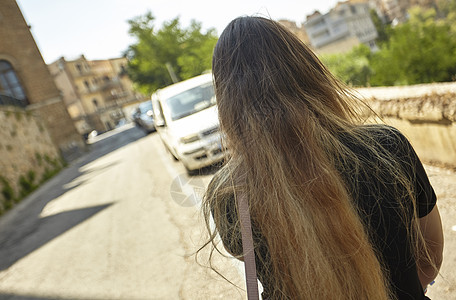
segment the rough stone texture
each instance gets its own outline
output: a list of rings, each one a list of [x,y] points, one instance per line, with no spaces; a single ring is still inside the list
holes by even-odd
[[[28,171],[33,171],[35,175],[34,184],[38,184],[42,177],[46,169],[51,170],[55,168],[51,161],[60,163],[60,155],[58,150],[53,143],[45,125],[41,118],[34,112],[14,107],[10,107],[0,106],[0,168],[1,172],[0,176],[9,184],[14,191],[15,198],[19,195],[20,191],[19,180],[20,176],[27,176]],[[5,199],[4,193],[0,193],[0,212],[3,211],[3,206]],[[0,192],[4,189],[5,183],[0,181]]]
[[[367,99],[371,99],[374,98],[378,100],[383,100],[400,99],[421,97],[425,95],[429,95],[456,94],[456,82],[448,82],[444,83],[423,84],[407,86],[380,87],[360,88],[356,89],[361,95]]]
[[[396,127],[400,130],[408,137],[421,159],[425,161],[451,167],[456,167],[456,83],[441,83],[439,84],[432,84],[398,87],[364,88],[357,90],[362,97],[366,99],[374,112],[386,123]]]
[[[443,123],[456,122],[456,93],[448,93],[442,95],[434,94],[421,96],[413,98],[405,98],[385,100],[369,99],[369,103],[374,111],[382,117],[393,117],[405,120],[423,122]]]
[[[64,158],[68,161],[70,161],[79,156],[84,152],[85,145],[80,136],[78,135],[65,107],[59,98],[59,101],[36,109],[36,111],[45,122],[48,130],[52,139],[59,148]]]

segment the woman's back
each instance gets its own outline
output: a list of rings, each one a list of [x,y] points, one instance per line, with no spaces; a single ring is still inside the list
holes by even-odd
[[[411,225],[403,222],[409,223],[413,215],[414,206],[411,199],[407,198],[401,203],[397,202],[403,195],[396,195],[397,191],[395,177],[390,174],[382,174],[383,181],[379,183],[369,170],[373,165],[377,165],[379,170],[386,169],[381,167],[382,161],[377,161],[374,155],[362,145],[353,142],[341,134],[341,139],[345,145],[357,153],[365,164],[364,169],[351,168],[346,165],[339,168],[352,196],[356,208],[374,246],[377,256],[389,277],[389,283],[398,299],[425,299],[417,274],[416,265],[412,251],[412,246],[408,231]],[[417,194],[417,214],[423,216],[431,211],[436,201],[436,197],[422,166],[418,158],[405,137],[392,127],[382,126],[363,126],[366,133],[366,139],[374,139],[386,156],[402,161],[404,169],[414,183]],[[224,245],[234,256],[242,256],[242,245],[237,217],[234,195],[227,194],[225,200],[218,203],[224,206],[217,208],[226,212],[220,214],[221,220],[215,220],[216,224],[231,224],[222,231],[218,230]],[[269,278],[270,258],[265,240],[261,233],[261,229],[254,226],[253,230],[255,242],[258,246],[256,250],[257,271],[259,278],[263,285],[266,297],[271,293],[270,286],[274,282]],[[220,184],[219,180],[230,178],[217,173],[208,188],[208,197],[215,197],[213,188]],[[404,210],[409,216],[409,220],[403,218]],[[328,218],[332,217],[328,209]],[[224,168],[221,173],[229,171]]]
[[[264,18],[245,17],[232,21],[222,34],[214,51],[213,71],[220,122],[231,157],[210,184],[203,207],[208,225],[212,213],[218,231],[223,238],[224,246],[237,256],[242,256],[235,195],[244,194],[249,204],[257,256],[258,273],[271,299],[387,299],[397,294],[393,285],[402,279],[401,275],[414,273],[395,272],[403,267],[413,269],[415,247],[418,215],[422,213],[413,209],[417,195],[415,171],[422,167],[405,138],[390,127],[374,126],[361,126],[355,109],[357,101],[327,70],[313,53],[292,34],[275,22]],[[411,281],[415,294],[422,296],[415,276]],[[389,267],[397,263],[399,268]]]

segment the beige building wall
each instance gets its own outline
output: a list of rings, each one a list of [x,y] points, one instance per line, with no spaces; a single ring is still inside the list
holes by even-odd
[[[295,22],[289,20],[283,19],[277,21],[284,26],[292,32],[303,42],[307,45],[311,44],[310,43],[309,38],[305,29],[303,25],[301,24],[299,25]]]
[[[315,50],[316,53],[321,54],[322,54],[345,53],[350,51],[356,46],[360,44],[360,42],[358,38],[354,36],[351,36],[332,43],[322,47]]]
[[[133,91],[133,84],[126,74],[126,68],[128,63],[126,58],[116,58],[104,60],[99,60],[89,61],[82,55],[73,61],[68,61],[62,58],[50,64],[49,67],[55,79],[56,84],[62,92],[68,110],[72,116],[78,130],[82,134],[86,134],[92,130],[96,130],[100,132],[106,131],[114,128],[120,119],[125,117],[122,111],[122,106],[145,100],[144,96]]]

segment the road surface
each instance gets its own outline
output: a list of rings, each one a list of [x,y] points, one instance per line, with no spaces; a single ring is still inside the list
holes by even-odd
[[[170,189],[175,178],[186,179],[185,171],[179,163],[173,161],[165,151],[156,133],[146,136],[140,130],[126,126],[124,130],[101,136],[91,145],[92,152],[61,172],[9,213],[0,219],[0,299],[243,299],[243,293],[218,275],[198,265],[192,255],[202,242],[203,223],[196,206],[190,206],[185,201],[178,204],[172,198]],[[221,271],[234,283],[243,287],[242,278],[232,259],[225,259],[219,263]],[[194,177],[206,185],[211,175],[209,170],[206,175]]]

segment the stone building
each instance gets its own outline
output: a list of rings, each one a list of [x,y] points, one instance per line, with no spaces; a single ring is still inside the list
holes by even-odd
[[[402,23],[408,19],[408,11],[411,7],[415,6],[419,6],[427,8],[434,7],[438,6],[435,0],[370,0],[369,3],[376,11],[379,16],[382,17],[384,22],[392,22],[393,24]]]
[[[127,59],[122,57],[118,58],[103,60],[88,60],[82,55],[74,60],[67,60],[63,57],[48,65],[48,67],[62,95],[68,111],[79,133],[83,135],[93,130],[100,132],[108,131],[114,128],[119,121],[125,117],[121,107],[145,100],[144,96],[134,91],[132,82],[128,77],[126,73]]]
[[[279,20],[278,21],[278,22],[295,34],[301,41],[308,45],[310,44],[309,38],[305,29],[303,25],[289,20],[283,19]]]
[[[24,107],[28,110],[32,110],[40,115],[53,141],[64,156],[72,155],[85,147],[83,140],[76,130],[63,102],[59,92],[35,42],[28,26],[15,0],[1,0],[0,6],[0,92],[3,102]]]
[[[368,2],[347,2],[340,2],[326,14],[322,14],[317,11],[307,17],[304,23],[304,27],[307,32],[312,47],[319,53],[332,53],[349,51],[355,46],[361,43],[365,44],[375,51],[377,48],[375,40],[378,36],[378,34],[370,16],[370,8]]]

